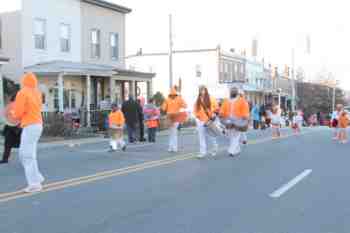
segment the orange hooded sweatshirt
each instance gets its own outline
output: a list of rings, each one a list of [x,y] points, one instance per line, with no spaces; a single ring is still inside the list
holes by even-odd
[[[182,108],[186,108],[187,106],[187,105],[180,95],[178,95],[176,89],[174,88],[172,88],[169,95],[169,98],[166,99],[162,106],[162,110],[168,114],[174,114],[179,113],[180,109]],[[171,98],[171,96],[174,96],[174,98]]]
[[[38,82],[36,76],[32,73],[28,73],[23,76],[22,81],[22,88],[17,94],[14,106],[14,118],[18,119],[21,123],[21,127],[23,128],[30,125],[37,124],[43,124],[42,115],[42,95],[38,88]]]
[[[194,114],[198,120],[199,120],[206,123],[207,122],[209,121],[212,116],[213,118],[214,113],[217,111],[218,107],[217,100],[216,102],[215,98],[210,98],[210,105],[211,105],[210,109],[207,109],[207,111],[209,115],[209,118],[208,116],[204,110],[203,106],[200,106],[198,110],[197,105],[197,103],[195,104],[194,109]]]
[[[248,118],[249,116],[249,105],[247,101],[244,98],[240,97],[239,98],[233,101],[233,102],[228,99],[225,100],[222,105],[220,111],[220,116],[223,118],[228,118],[232,115],[239,118]]]
[[[117,110],[119,111],[111,112],[109,115],[109,124],[111,128],[113,125],[118,126],[123,126],[125,123],[125,118],[123,113],[121,112],[123,111]]]

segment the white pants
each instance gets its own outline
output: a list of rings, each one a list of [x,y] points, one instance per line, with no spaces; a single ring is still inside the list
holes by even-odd
[[[118,150],[116,149],[122,148],[126,145],[125,140],[124,142],[123,138],[119,138],[121,139],[111,139],[110,142],[110,146],[111,146],[113,150]]]
[[[207,153],[207,139],[210,138],[212,142],[214,149],[213,154],[216,154],[218,151],[218,144],[216,138],[209,135],[208,135],[206,127],[204,122],[197,120],[197,128],[199,139],[200,148],[200,152],[201,156],[205,156]]]
[[[40,185],[44,181],[44,177],[42,175],[39,170],[37,160],[37,145],[39,140],[42,133],[43,128],[41,124],[37,124],[33,125],[30,125],[24,128],[21,137],[21,141],[19,151],[19,156],[21,161],[24,168],[26,179],[29,186]]]
[[[239,131],[232,129],[231,131],[230,129],[228,133],[230,144],[228,149],[228,153],[231,154],[236,155],[240,153],[241,151],[240,145],[240,141],[241,133]]]
[[[178,129],[179,123],[175,123],[170,127],[169,131],[170,129],[169,142],[169,151],[173,152],[177,152],[178,150]]]

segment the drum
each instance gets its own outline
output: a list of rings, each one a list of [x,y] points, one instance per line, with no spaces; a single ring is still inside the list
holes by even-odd
[[[225,125],[227,129],[234,129],[241,132],[244,132],[248,131],[249,121],[248,119],[234,118],[233,117],[223,120],[223,124]]]
[[[186,122],[187,118],[187,113],[185,112],[177,112],[179,113],[175,113],[169,114],[167,115],[170,122],[173,123],[178,123],[182,124],[182,123]]]
[[[113,140],[115,140],[119,139],[123,137],[123,128],[119,128],[115,127],[117,128],[110,128],[110,135]]]
[[[205,124],[205,126],[209,135],[213,137],[215,137],[224,136],[226,133],[226,127],[218,120],[211,120]]]

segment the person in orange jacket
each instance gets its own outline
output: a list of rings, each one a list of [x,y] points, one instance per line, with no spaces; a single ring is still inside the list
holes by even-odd
[[[148,141],[151,143],[155,143],[156,141],[156,137],[157,129],[159,126],[160,111],[154,104],[154,99],[151,98],[148,103],[149,104],[146,104],[143,111],[144,111],[144,114],[145,122],[147,126],[148,130],[147,135],[148,133]]]
[[[246,122],[248,125],[249,115],[249,105],[247,101],[243,98],[239,96],[239,90],[236,88],[232,88],[230,91],[230,98],[225,100],[222,105],[220,111],[220,117],[226,120],[234,119],[238,123]],[[240,142],[241,132],[233,128],[228,130],[229,134],[230,141],[230,145],[228,149],[228,152],[231,157],[238,156],[241,151]]]
[[[125,122],[125,118],[124,115],[117,104],[112,104],[112,111],[109,115],[109,125],[111,137],[110,144],[110,148],[111,146],[110,152],[114,152],[120,147],[124,152],[126,149],[126,143],[124,142],[123,135],[123,131]]]
[[[17,94],[15,101],[13,113],[13,118],[20,120],[20,125],[23,130],[22,132],[19,153],[20,159],[23,165],[28,186],[24,191],[29,193],[41,191],[44,178],[40,172],[38,167],[37,156],[37,146],[43,130],[42,109],[42,95],[38,88],[38,82],[36,76],[32,73],[26,73],[22,79],[22,88]]]
[[[187,107],[187,105],[180,95],[179,96],[174,86],[170,91],[168,98],[165,101],[162,106],[162,110],[166,113],[171,123],[170,129],[169,142],[169,147],[168,151],[171,152],[178,152],[178,130],[179,122],[177,118],[179,116],[180,110]]]
[[[206,157],[207,151],[207,137],[210,137],[212,141],[214,149],[211,154],[213,156],[217,155],[218,148],[218,144],[216,138],[208,135],[206,128],[206,124],[211,120],[215,119],[216,115],[215,113],[218,109],[218,105],[215,99],[210,96],[206,87],[204,86],[199,88],[199,94],[196,102],[194,106],[194,114],[196,118],[197,129],[199,138],[200,150],[200,154],[196,157],[201,158]]]

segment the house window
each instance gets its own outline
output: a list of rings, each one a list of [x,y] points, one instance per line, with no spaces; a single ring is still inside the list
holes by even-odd
[[[46,21],[42,19],[35,19],[34,22],[34,45],[36,49],[45,50],[46,48]]]
[[[60,38],[61,52],[70,52],[71,45],[70,38],[71,29],[70,31],[70,25],[66,24],[61,24],[60,27]]]
[[[94,58],[100,58],[100,30],[96,29],[92,29],[94,30],[91,30],[91,57]]]
[[[224,83],[224,61],[222,60],[220,60],[219,71],[219,83]]]
[[[114,60],[118,60],[119,58],[119,35],[116,33],[111,33],[110,36],[110,43],[111,55],[111,59]]]

